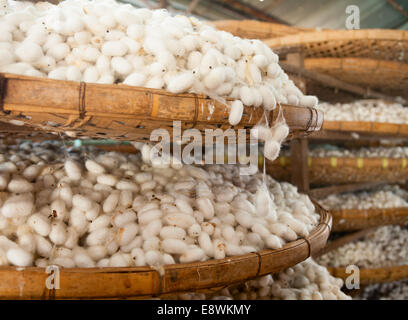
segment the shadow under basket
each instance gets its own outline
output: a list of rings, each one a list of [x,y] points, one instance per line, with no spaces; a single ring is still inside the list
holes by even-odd
[[[180,140],[185,129],[196,129],[203,134],[206,129],[221,129],[227,137],[226,129],[236,133],[238,129],[245,129],[246,138],[249,139],[249,129],[266,118],[270,125],[276,120],[281,109],[290,129],[290,136],[303,136],[320,129],[323,122],[323,113],[313,108],[283,105],[270,112],[265,112],[263,108],[245,107],[241,122],[233,127],[228,122],[229,106],[203,95],[189,94],[175,94],[162,90],[134,87],[120,84],[108,85],[47,79],[7,74],[0,74],[0,109],[2,113],[0,121],[19,127],[28,126],[44,132],[57,132],[73,138],[96,138],[139,141],[144,142],[150,140],[152,131],[159,128],[166,130],[169,135]],[[174,121],[179,121],[180,131],[175,126]]]
[[[281,249],[273,250],[265,250],[240,256],[234,256],[219,260],[210,260],[203,262],[169,265],[163,266],[160,270],[147,267],[99,268],[75,268],[67,269],[63,268],[59,270],[59,289],[47,289],[46,280],[50,275],[46,273],[44,268],[30,267],[25,268],[13,267],[0,267],[0,299],[102,299],[111,298],[124,299],[153,297],[178,292],[205,291],[212,292],[211,288],[221,288],[236,283],[240,283],[259,276],[277,272],[297,264],[318,253],[326,244],[332,224],[332,220],[330,214],[314,201],[316,210],[320,215],[320,222],[307,238],[301,239],[285,244]]]

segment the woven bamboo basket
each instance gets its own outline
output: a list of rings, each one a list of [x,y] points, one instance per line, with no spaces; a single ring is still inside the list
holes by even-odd
[[[283,55],[289,52],[303,52],[306,58],[333,57],[343,58],[344,57],[360,57],[408,63],[408,34],[408,30],[363,29],[359,30],[328,30],[312,32],[304,32],[277,38],[268,39],[263,41],[269,46],[278,53]]]
[[[311,184],[319,185],[334,184],[341,184],[367,182],[379,181],[396,182],[402,181],[408,179],[408,158],[346,158],[328,157],[326,158],[308,157],[309,175],[309,180]],[[272,162],[267,162],[266,170],[270,175],[279,180],[290,180],[291,174],[290,157],[283,156]]]
[[[400,265],[402,266],[397,266],[378,268],[360,268],[360,285],[368,285],[377,283],[381,283],[397,281],[408,279],[408,265]],[[341,278],[345,281],[352,273],[346,273],[346,268],[344,267],[335,268],[329,267],[328,269],[331,274],[336,277]]]
[[[377,122],[351,121],[324,121],[322,128],[322,130],[329,131],[336,131],[357,132],[375,134],[393,135],[404,136],[408,136],[408,124],[385,123]]]
[[[181,133],[186,129],[195,128],[202,132],[206,129],[249,129],[264,117],[264,112],[262,108],[245,107],[243,117],[239,125],[232,127],[228,122],[229,107],[205,96],[192,94],[172,94],[166,91],[121,85],[107,85],[73,82],[5,74],[0,74],[0,105],[2,113],[1,121],[30,126],[45,132],[56,132],[65,133],[79,138],[84,137],[121,140],[144,141],[150,140],[150,133],[157,128],[165,129],[173,137],[173,121],[180,121]],[[303,135],[320,129],[323,121],[323,113],[311,108],[298,107],[285,105],[281,108],[293,135]],[[279,107],[267,115],[269,123],[273,122],[278,115]],[[248,138],[250,130],[246,130]]]
[[[310,256],[315,255],[325,246],[331,229],[332,221],[330,214],[315,202],[316,210],[321,216],[319,225],[313,230],[307,238],[297,240],[287,244],[277,250],[265,250],[255,253],[221,259],[195,263],[168,265],[158,270],[148,267],[112,268],[76,268],[60,270],[60,289],[49,290],[46,286],[46,278],[50,275],[42,268],[30,267],[26,268],[6,267],[0,267],[0,299],[78,299],[123,298],[158,296],[169,293],[190,291],[209,290],[222,287],[271,273],[275,273],[305,260]]]
[[[305,68],[314,71],[326,74],[334,77],[345,82],[358,85],[393,95],[407,96],[406,88],[408,88],[408,64],[399,62],[362,58],[309,58],[304,61]]]
[[[265,22],[254,20],[220,20],[212,22],[212,23],[217,29],[232,33],[234,35],[242,38],[255,39],[262,39],[278,37],[294,34],[301,32],[309,31],[313,31],[315,29],[308,29],[298,28],[276,23]]]
[[[378,208],[374,208],[362,210],[357,209],[329,210],[333,218],[333,226],[332,230],[336,232],[352,231],[375,227],[379,226],[388,225],[404,224],[408,223],[408,207],[401,207],[399,208],[388,208],[382,209]]]

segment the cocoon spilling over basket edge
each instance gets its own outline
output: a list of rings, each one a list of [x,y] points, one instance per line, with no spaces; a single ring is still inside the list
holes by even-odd
[[[244,105],[263,108],[268,111],[283,103],[297,106],[314,107],[318,102],[317,97],[304,95],[287,76],[278,64],[278,56],[260,40],[242,39],[224,31],[218,31],[211,26],[192,17],[172,16],[165,10],[137,9],[128,4],[120,4],[112,0],[87,1],[83,0],[69,0],[56,5],[44,2],[38,3],[5,1],[0,16],[0,72],[56,79],[111,84],[116,83],[167,90],[173,93],[190,93],[205,94],[226,104],[226,98],[235,99],[230,105],[229,123],[234,126],[240,122]],[[282,140],[288,135],[288,128],[282,119],[280,126],[268,127],[272,124],[261,124],[270,132],[263,134],[254,133],[266,142],[265,154],[271,160],[277,157]]]

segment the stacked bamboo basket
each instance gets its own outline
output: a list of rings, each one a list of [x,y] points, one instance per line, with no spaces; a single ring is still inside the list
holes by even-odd
[[[268,45],[280,54],[281,60],[290,54],[297,53],[304,57],[304,68],[335,78],[351,85],[357,85],[368,93],[373,89],[390,97],[400,96],[408,100],[406,89],[408,85],[408,30],[371,30],[339,30],[307,31],[264,40]],[[405,182],[408,178],[407,159],[375,158],[340,158],[336,157],[320,158],[306,157],[310,183],[316,185],[338,185],[326,187],[327,192],[340,192],[346,190],[356,190],[361,186],[383,182]],[[400,224],[405,225],[408,221],[408,207],[386,209],[374,208],[363,210],[352,209],[342,210],[330,210],[333,217],[333,232],[358,231],[333,241],[325,250],[332,250],[351,241],[355,241],[363,236],[373,228],[385,225]],[[357,139],[368,141],[384,139],[407,139],[408,124],[401,124],[354,121],[325,121],[322,131],[309,137],[309,141],[326,142],[351,141]],[[360,268],[360,284],[365,285],[382,282],[390,282],[408,278],[408,265],[379,268]],[[317,95],[321,98],[333,102],[347,102],[357,99],[356,95],[335,90],[314,81],[309,81],[306,86],[308,93]],[[291,157],[281,157],[268,165],[267,169],[276,179],[291,180]],[[328,268],[333,275],[345,279],[351,274],[344,268]],[[315,190],[324,191],[325,187]]]
[[[0,74],[0,105],[2,117],[0,127],[2,138],[57,139],[61,136],[80,138],[111,139],[119,141],[148,141],[152,131],[157,128],[167,129],[172,135],[173,121],[180,121],[182,130],[193,128],[203,131],[207,129],[248,129],[258,123],[264,115],[262,108],[245,107],[241,123],[232,127],[228,121],[228,109],[222,104],[206,96],[191,94],[173,94],[165,91],[120,85],[104,85],[80,82],[63,81],[7,74]],[[277,272],[294,265],[317,253],[324,247],[329,236],[332,220],[330,214],[315,202],[316,209],[321,217],[319,225],[311,233],[309,237],[286,244],[280,250],[269,250],[218,260],[165,266],[160,270],[147,267],[116,268],[64,269],[60,271],[60,290],[48,290],[45,285],[47,274],[43,268],[31,267],[26,268],[0,267],[0,296],[4,299],[64,299],[139,298],[157,296],[169,293],[200,290],[209,291],[259,276]],[[321,129],[324,117],[317,109],[282,105],[283,114],[290,129],[290,137],[302,137]],[[279,109],[267,113],[268,122],[273,123],[277,117]]]

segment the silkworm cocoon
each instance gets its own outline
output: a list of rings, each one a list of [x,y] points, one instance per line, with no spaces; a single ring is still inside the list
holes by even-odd
[[[231,105],[231,109],[229,115],[229,123],[232,125],[236,125],[241,121],[243,113],[244,108],[243,103],[239,100],[234,100]]]
[[[83,211],[78,209],[74,207],[71,211],[70,215],[70,219],[69,221],[71,226],[74,227],[77,232],[81,235],[85,232],[89,224]]]
[[[180,262],[183,263],[189,263],[198,261],[202,261],[205,257],[206,255],[203,249],[199,248],[193,248],[185,250],[185,253],[180,256]]]
[[[127,267],[131,265],[132,261],[131,256],[128,254],[120,252],[116,252],[110,259],[109,264],[110,267]]]
[[[157,219],[152,221],[143,228],[142,233],[142,238],[144,239],[148,239],[155,236],[159,235],[160,232],[162,227],[162,223],[161,220]]]
[[[0,164],[0,172],[3,173],[12,173],[17,171],[17,167],[13,162],[9,161],[1,163]]]
[[[67,211],[65,202],[64,201],[60,199],[57,199],[53,201],[50,206],[51,211],[54,217],[55,218],[59,220],[64,220]]]
[[[139,224],[144,225],[145,225],[151,222],[152,221],[162,217],[162,213],[161,210],[157,209],[151,209],[153,210],[148,210],[142,213],[138,213],[138,220]]]
[[[139,248],[134,248],[131,252],[131,256],[134,261],[135,266],[142,266],[146,265],[145,256],[143,249]]]
[[[34,253],[36,248],[35,241],[34,237],[32,233],[24,233],[18,237],[18,245],[24,250],[31,253]]]
[[[120,206],[126,208],[127,208],[131,207],[133,200],[133,196],[132,191],[128,190],[122,190],[120,194],[119,203]]]
[[[191,51],[189,55],[187,61],[187,68],[191,70],[196,69],[200,64],[202,59],[202,55],[201,52],[197,51]]]
[[[284,123],[283,123],[275,125],[272,129],[271,127],[272,139],[275,141],[282,143],[284,140],[289,134],[289,127]]]
[[[171,226],[164,226],[160,231],[160,237],[163,239],[169,239],[169,238],[182,240],[183,239],[184,239],[186,235],[186,231],[183,229],[179,227]]]
[[[43,52],[41,46],[36,43],[29,41],[24,41],[16,48],[15,53],[16,55],[21,61],[26,62],[33,62],[38,61],[42,56],[43,58]]]
[[[123,83],[127,85],[134,86],[142,86],[145,84],[146,80],[146,75],[142,73],[138,72],[135,72],[127,76]]]
[[[79,180],[81,177],[81,167],[77,161],[70,159],[66,161],[64,165],[65,170],[69,178],[73,180]]]
[[[216,67],[209,72],[204,79],[204,83],[207,88],[211,90],[212,90],[218,87],[225,81],[226,75],[226,71],[224,67]]]
[[[7,65],[8,65],[14,62],[14,58],[13,54],[9,51],[5,49],[0,49],[0,67]]]
[[[85,251],[81,252],[81,251],[75,254],[73,258],[77,267],[82,268],[91,268],[95,267],[95,263],[89,255]]]
[[[263,225],[259,223],[255,223],[251,228],[251,230],[255,233],[259,234],[262,238],[266,239],[270,234],[269,230]]]
[[[290,104],[295,106],[299,105],[299,98],[295,95],[291,94],[287,96],[288,102]]]
[[[140,185],[140,192],[142,192],[142,193],[146,191],[153,190],[156,186],[157,182],[153,180],[145,182]],[[153,166],[153,161],[152,164]]]
[[[136,221],[137,217],[135,212],[132,210],[126,210],[126,211],[122,213],[115,216],[114,220],[114,224],[118,227],[120,228],[125,226],[125,225],[134,221]]]
[[[282,214],[279,218],[279,222],[286,224],[289,228],[296,232],[296,234],[301,235],[299,236],[305,237],[309,235],[309,233],[305,225],[301,222],[289,216],[291,215],[288,214]]]
[[[100,268],[106,267],[110,266],[109,265],[110,260],[107,258],[106,258],[99,260],[96,264],[96,266]]]
[[[189,236],[194,237],[192,238],[198,237],[201,233],[201,226],[197,223],[196,223],[192,225],[188,228],[188,232]]]
[[[111,174],[99,174],[97,177],[97,182],[100,184],[104,184],[110,186],[115,186],[118,181],[118,179],[115,175]]]
[[[198,242],[201,248],[209,258],[214,256],[214,247],[210,237],[208,233],[204,232],[200,232],[202,233],[198,236]]]
[[[264,55],[258,54],[252,58],[253,63],[259,68],[261,69],[265,68],[268,64],[268,60],[267,59]]]
[[[192,73],[188,72],[184,72],[173,77],[169,82],[167,86],[167,90],[173,93],[182,93],[188,90],[194,83],[194,77]]]
[[[255,96],[254,98],[253,92],[250,88],[246,86],[242,86],[240,89],[239,93],[240,95],[240,99],[244,105],[248,106],[252,106],[253,105],[255,101]]]
[[[73,206],[78,208],[84,211],[90,210],[93,204],[93,202],[88,198],[82,195],[78,194],[77,194],[72,197],[72,202]]]
[[[166,252],[172,254],[184,254],[187,250],[187,245],[184,241],[177,239],[167,238],[169,239],[164,239],[162,242],[162,249]]]
[[[272,90],[271,90],[266,86],[261,86],[259,89],[259,93],[261,94],[263,102],[263,108],[269,111],[272,110],[274,110],[276,106],[276,99],[274,94]]]
[[[48,236],[51,230],[51,225],[47,217],[37,213],[30,216],[27,221],[28,224],[35,232],[44,237]]]
[[[41,256],[47,258],[49,257],[52,251],[53,247],[51,243],[45,238],[41,236],[37,235],[35,235],[34,238],[35,238],[36,246],[36,252]]]
[[[12,265],[24,267],[32,265],[33,261],[33,255],[30,253],[20,248],[12,248],[7,251],[7,258]]]
[[[11,180],[8,185],[8,190],[13,193],[22,193],[29,192],[33,191],[33,184],[32,184],[23,178],[19,177],[16,177]]]
[[[144,29],[143,25],[137,24],[132,24],[127,27],[126,34],[132,39],[142,39],[144,35]]]
[[[226,255],[231,256],[241,255],[244,254],[244,253],[241,247],[237,245],[232,244],[227,242],[226,244],[225,242],[225,251]]]
[[[287,226],[281,223],[272,223],[274,224],[270,224],[268,227],[272,234],[274,234],[287,241],[293,241],[297,239],[297,236],[295,232]]]
[[[49,236],[50,240],[56,245],[61,245],[65,243],[67,236],[65,225],[62,223],[55,223],[52,227]]]
[[[178,199],[175,200],[175,204],[178,209],[183,213],[185,213],[189,215],[193,215],[193,210],[189,203],[186,200],[178,198]]]
[[[86,244],[90,246],[102,245],[106,243],[109,238],[107,238],[111,235],[111,231],[107,228],[99,228],[94,231],[90,232],[88,236],[86,238]]]
[[[161,256],[160,252],[156,250],[150,250],[146,252],[144,257],[145,259],[146,264],[150,266],[155,266],[160,264]]]
[[[225,244],[222,240],[218,239],[216,239],[213,244],[214,250],[214,258],[217,259],[224,259],[226,254],[225,249],[226,249],[226,245]]]
[[[317,106],[318,102],[318,101],[317,97],[313,96],[311,96],[305,95],[300,98],[299,105],[306,107],[313,107]]]
[[[60,199],[61,199],[66,203],[67,207],[71,207],[72,203],[73,193],[72,195],[72,190],[70,187],[66,186],[59,189],[59,195]]]
[[[111,223],[111,216],[106,214],[103,214],[98,217],[89,224],[88,231],[91,232],[95,231],[95,230],[108,227]]]
[[[89,44],[90,41],[92,36],[90,32],[86,31],[79,31],[81,32],[76,32],[73,37],[74,37],[75,41],[80,45],[85,45]]]
[[[272,161],[276,159],[278,157],[280,150],[280,144],[277,142],[273,140],[269,140],[265,142],[264,151],[264,155],[267,159]]]
[[[16,195],[9,197],[4,203],[1,209],[2,216],[9,218],[18,217],[22,217],[27,216],[31,214],[34,208],[34,196],[30,193],[23,193],[25,194]]]
[[[186,229],[196,222],[193,216],[181,213],[172,213],[167,215],[164,218],[164,220],[168,225],[173,226],[177,226],[181,228]]]
[[[132,65],[125,59],[121,57],[113,57],[111,61],[112,67],[112,69],[120,75],[123,76],[130,74],[133,69]]]
[[[125,56],[128,51],[128,47],[124,42],[120,41],[116,40],[118,41],[108,41],[103,44],[101,50],[103,55],[110,56],[118,57]]]
[[[65,59],[65,57],[69,54],[70,50],[70,47],[65,43],[58,43],[50,48],[47,52],[47,55],[52,57],[57,61]]]
[[[244,227],[247,228],[251,228],[253,224],[253,220],[251,215],[249,213],[239,210],[241,211],[239,211],[235,213],[235,217],[238,223]]]
[[[128,244],[134,239],[138,232],[139,228],[137,224],[135,223],[130,223],[124,226],[125,227],[120,228],[117,237],[117,243],[120,245],[126,245]]]
[[[267,73],[268,77],[275,78],[279,77],[282,71],[278,64],[276,63],[272,63],[268,65],[267,69]]]
[[[86,82],[95,83],[98,81],[100,74],[99,76],[99,72],[97,68],[93,66],[90,66],[86,68],[83,74],[83,80]]]
[[[149,78],[146,83],[145,86],[147,88],[159,89],[163,89],[165,84],[163,79],[159,76],[156,76]]]

